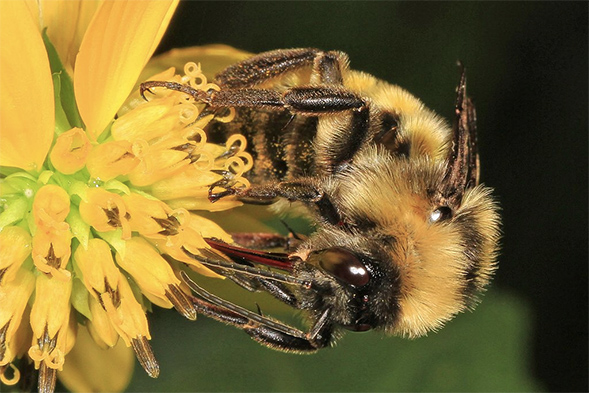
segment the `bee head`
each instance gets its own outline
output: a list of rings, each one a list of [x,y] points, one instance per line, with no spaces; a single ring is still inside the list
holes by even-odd
[[[491,189],[483,186],[467,186],[450,194],[447,175],[453,162],[439,160],[435,163],[427,157],[417,157],[410,160],[389,156],[385,158],[375,149],[375,158],[359,160],[327,186],[345,225],[323,225],[300,250],[307,263],[313,265],[323,274],[335,278],[338,288],[332,290],[342,302],[328,305],[343,310],[339,323],[355,330],[362,330],[366,327],[381,328],[392,334],[415,337],[437,329],[453,317],[476,303],[476,297],[487,285],[496,267],[495,262],[500,231],[498,207],[491,197]]]

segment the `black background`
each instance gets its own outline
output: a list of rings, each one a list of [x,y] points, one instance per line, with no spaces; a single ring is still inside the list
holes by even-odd
[[[587,246],[587,137],[588,3],[582,2],[301,2],[182,2],[157,53],[176,47],[222,43],[253,52],[292,47],[313,47],[342,50],[349,54],[352,68],[362,70],[406,88],[443,116],[450,117],[458,75],[456,60],[461,59],[468,67],[469,93],[477,103],[483,182],[495,188],[503,210],[504,235],[500,265],[494,286],[520,295],[532,308],[532,351],[529,355],[533,374],[546,389],[553,391],[587,391]]]

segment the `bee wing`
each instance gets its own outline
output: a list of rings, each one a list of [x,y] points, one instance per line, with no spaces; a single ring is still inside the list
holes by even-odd
[[[479,182],[479,160],[476,131],[476,109],[471,99],[467,97],[466,90],[466,75],[465,68],[460,64],[462,70],[460,82],[457,91],[457,96],[455,108],[455,118],[453,126],[452,145],[449,156],[445,174],[442,182],[441,197],[446,200],[453,206],[459,206],[461,202],[465,190],[476,186]]]

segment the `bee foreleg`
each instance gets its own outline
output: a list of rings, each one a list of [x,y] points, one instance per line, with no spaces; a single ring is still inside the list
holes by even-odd
[[[287,286],[280,282],[272,281],[267,279],[257,278],[257,280],[264,289],[267,292],[273,296],[277,299],[292,307],[299,308],[299,302],[295,295],[291,291]]]
[[[255,313],[218,297],[203,289],[183,274],[183,278],[198,297],[191,297],[194,306],[199,313],[243,330],[255,340],[264,345],[274,349],[290,352],[309,353],[326,346],[328,341],[323,340],[315,341],[314,338],[321,337],[330,337],[331,333],[322,329],[323,335],[311,332],[307,334],[300,330],[283,323]]]

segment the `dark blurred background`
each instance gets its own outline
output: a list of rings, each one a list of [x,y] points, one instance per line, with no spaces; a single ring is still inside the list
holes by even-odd
[[[311,357],[283,354],[260,347],[243,333],[202,317],[195,323],[183,320],[171,311],[156,311],[151,318],[153,346],[162,368],[160,379],[151,381],[138,367],[130,391],[492,391],[587,391],[588,315],[587,291],[588,67],[588,2],[350,2],[182,2],[157,53],[176,47],[222,43],[253,52],[292,47],[314,47],[347,51],[353,67],[404,87],[441,115],[451,117],[458,74],[457,59],[468,67],[469,93],[477,104],[483,182],[494,188],[503,210],[504,236],[498,276],[476,312],[461,315],[439,332],[414,341],[382,337],[376,333],[348,334],[336,346]],[[280,317],[286,310],[259,300],[264,310]],[[223,293],[228,285],[222,284],[214,292]],[[254,301],[247,297],[246,306],[254,308]]]

